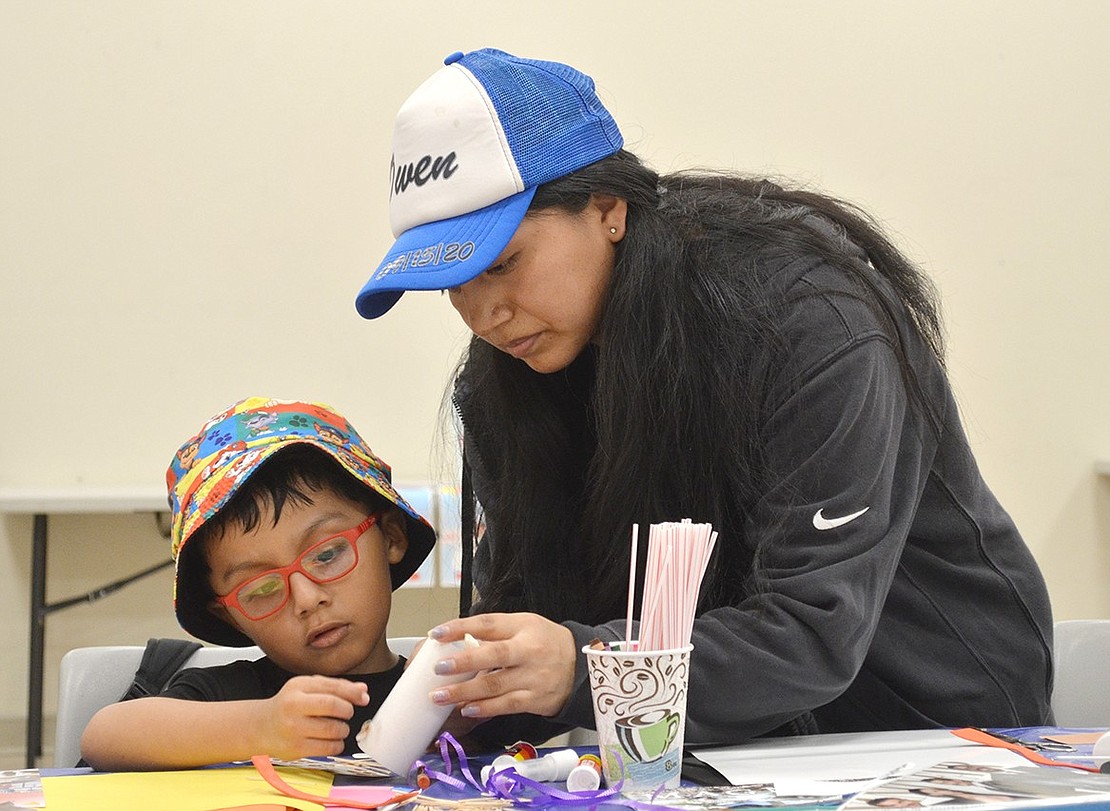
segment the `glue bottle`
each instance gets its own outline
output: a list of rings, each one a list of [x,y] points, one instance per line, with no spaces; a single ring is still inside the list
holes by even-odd
[[[586,754],[580,757],[577,763],[566,778],[566,787],[568,791],[594,791],[600,787],[602,766],[600,758],[596,755]]]
[[[511,767],[522,777],[539,782],[552,782],[566,780],[570,773],[578,763],[579,758],[574,749],[561,749],[549,753],[537,759],[517,760],[511,756],[503,755],[497,757],[491,765],[483,768],[481,774],[483,783],[487,782],[490,776],[495,773]]]

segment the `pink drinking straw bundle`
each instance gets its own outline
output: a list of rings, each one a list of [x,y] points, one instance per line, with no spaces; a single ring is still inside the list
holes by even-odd
[[[666,650],[684,647],[690,642],[700,586],[717,538],[710,524],[694,524],[689,518],[679,522],[667,522],[650,526],[640,621],[638,650]],[[636,574],[638,525],[633,525],[625,650],[629,649]]]

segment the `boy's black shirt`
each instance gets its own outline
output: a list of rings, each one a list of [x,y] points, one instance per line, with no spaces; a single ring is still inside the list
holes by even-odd
[[[163,697],[200,701],[226,701],[267,699],[277,694],[289,679],[296,675],[279,667],[266,656],[256,660],[243,660],[216,667],[190,668],[178,672],[159,695]],[[399,656],[397,664],[388,670],[377,673],[343,676],[348,680],[367,684],[370,700],[368,706],[354,707],[354,714],[348,723],[350,730],[344,746],[344,755],[350,755],[361,751],[355,738],[364,723],[372,718],[402,674],[406,659]]]

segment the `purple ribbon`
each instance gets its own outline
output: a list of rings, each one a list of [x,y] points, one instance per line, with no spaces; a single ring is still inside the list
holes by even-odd
[[[466,791],[468,785],[482,793],[512,802],[514,806],[536,808],[579,805],[595,806],[603,801],[636,809],[656,811],[670,807],[625,798],[620,795],[623,779],[612,788],[574,792],[556,789],[549,785],[522,776],[512,766],[491,772],[484,784],[475,778],[463,747],[449,732],[443,732],[438,740],[445,771],[436,770],[419,760],[413,763],[413,769],[422,769],[427,775],[456,789]],[[456,758],[462,779],[453,775]],[[522,796],[526,792],[533,792],[535,796]]]

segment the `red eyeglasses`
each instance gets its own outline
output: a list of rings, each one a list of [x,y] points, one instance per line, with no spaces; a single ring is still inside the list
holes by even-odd
[[[338,580],[353,571],[359,561],[356,540],[379,520],[379,513],[373,513],[356,527],[324,539],[310,547],[289,565],[267,571],[252,577],[235,587],[229,594],[217,597],[216,603],[237,610],[248,619],[254,621],[265,619],[282,609],[288,601],[290,590],[290,575],[300,573],[315,583],[322,584]]]

